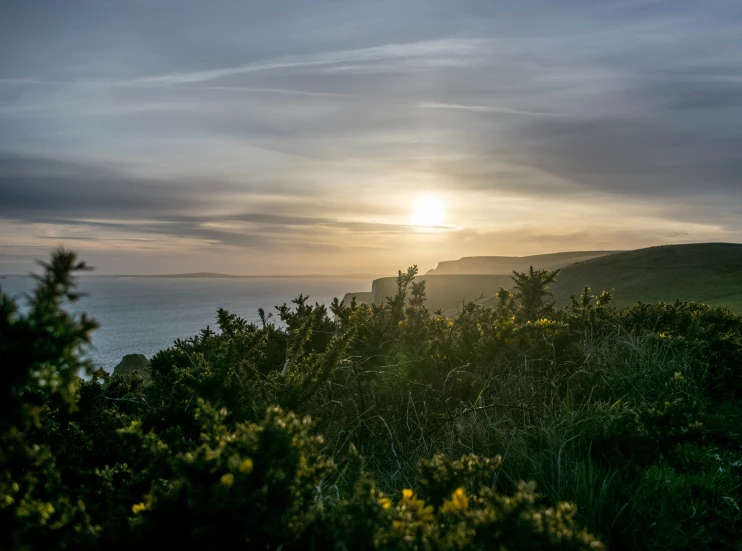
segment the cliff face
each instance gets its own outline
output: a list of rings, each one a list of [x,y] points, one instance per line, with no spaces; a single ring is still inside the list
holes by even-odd
[[[574,251],[521,257],[491,256],[466,257],[456,260],[439,262],[437,268],[430,270],[427,275],[480,274],[486,274],[497,275],[510,274],[514,271],[527,271],[531,265],[537,269],[547,269],[552,270],[564,267],[568,265],[598,257],[614,254],[619,251]]]

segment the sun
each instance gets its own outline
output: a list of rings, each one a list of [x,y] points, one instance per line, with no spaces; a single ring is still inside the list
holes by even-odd
[[[440,199],[429,196],[417,198],[413,204],[412,224],[416,226],[438,226],[442,224],[445,218],[445,212],[443,203]]]

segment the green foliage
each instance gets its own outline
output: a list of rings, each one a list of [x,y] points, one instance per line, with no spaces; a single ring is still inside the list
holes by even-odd
[[[29,298],[27,313],[20,313],[15,301],[0,293],[0,364],[3,374],[0,390],[0,525],[0,548],[65,546],[92,538],[94,534],[83,504],[70,495],[55,464],[56,457],[43,441],[30,441],[24,433],[38,423],[43,408],[50,407],[67,411],[75,406],[79,370],[91,367],[78,358],[79,349],[89,343],[90,332],[98,326],[85,316],[74,317],[60,307],[66,302],[74,302],[78,299],[72,272],[87,269],[72,253],[61,250],[54,254],[49,264],[43,264],[43,274],[38,277],[34,294]]]
[[[554,308],[554,302],[544,303],[545,298],[553,296],[548,286],[554,283],[560,271],[559,269],[553,271],[545,270],[534,270],[532,265],[527,272],[521,273],[513,271],[514,276],[512,277],[515,287],[515,299],[519,300],[521,305],[521,313],[525,320],[534,321],[552,313]]]
[[[398,273],[396,294],[377,307],[335,301],[327,308],[301,296],[253,324],[225,310],[217,311],[217,330],[207,329],[154,355],[149,376],[92,374],[85,382],[76,377],[91,368],[78,357],[95,323],[71,316],[61,306],[75,298],[71,269],[84,267],[71,255],[60,250],[46,269],[24,315],[10,298],[2,296],[0,355],[11,376],[5,379],[0,457],[0,548],[158,548],[170,546],[228,549],[599,549],[604,545],[582,527],[587,526],[612,549],[734,549],[741,520],[742,411],[739,404],[742,320],[724,310],[683,303],[614,308],[612,292],[594,295],[588,287],[561,312],[546,300],[558,272],[532,271],[516,275],[516,294],[501,289],[493,306],[465,302],[454,319],[427,310],[424,283],[416,282],[417,267]]]
[[[44,270],[42,275],[36,277],[37,283],[34,293],[28,300],[28,313],[20,314],[14,301],[4,294],[0,295],[0,363],[3,367],[3,377],[0,389],[0,416],[3,432],[8,431],[11,427],[22,428],[28,423],[35,421],[40,407],[52,399],[72,406],[78,370],[89,367],[78,359],[77,354],[81,347],[89,343],[90,334],[98,325],[84,315],[75,318],[61,308],[64,302],[74,303],[80,297],[75,291],[76,285],[72,276],[73,272],[87,269],[84,263],[78,261],[75,254],[60,249],[52,258],[50,264],[42,264]]]
[[[139,504],[133,504],[133,536],[145,548],[160,548],[165,545],[227,548],[248,544],[251,548],[264,549],[283,543],[286,548],[304,547],[315,535],[323,518],[322,506],[317,499],[318,487],[336,470],[333,461],[322,453],[322,438],[308,433],[309,420],[283,414],[279,408],[271,408],[260,425],[239,422],[232,430],[224,422],[229,413],[224,409],[217,410],[199,398],[195,415],[201,431],[200,441],[187,451],[177,453],[163,443],[150,447],[158,454],[163,455],[171,471],[167,479],[154,480],[152,487]],[[141,425],[134,423],[128,432],[145,440]]]
[[[594,440],[594,449],[610,461],[616,461],[620,458],[630,459],[640,464],[654,463],[658,457],[669,454],[675,445],[683,442],[697,440],[703,429],[701,407],[694,398],[697,394],[694,389],[686,389],[689,383],[680,372],[676,372],[671,380],[666,384],[655,401],[650,404],[642,403],[638,404],[617,402],[611,405],[603,404],[603,414],[600,419],[602,432]]]

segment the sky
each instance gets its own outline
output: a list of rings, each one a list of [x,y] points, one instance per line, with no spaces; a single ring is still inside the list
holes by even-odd
[[[239,274],[364,273],[391,274],[416,262],[425,271],[441,260],[480,255],[524,255],[573,250],[631,249],[661,244],[717,241],[742,242],[742,3],[737,0],[363,0],[64,0],[6,0],[0,3],[0,274],[27,273],[57,245],[75,250],[101,274],[150,274],[206,271]]]

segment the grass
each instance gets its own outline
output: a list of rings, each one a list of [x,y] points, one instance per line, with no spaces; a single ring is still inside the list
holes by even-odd
[[[595,291],[614,289],[618,306],[630,306],[638,301],[647,302],[695,301],[714,306],[724,306],[735,312],[742,313],[742,245],[718,243],[664,246],[626,252],[589,260],[564,268],[553,290],[558,304],[567,305],[570,294],[578,292],[581,287],[587,284]]]
[[[505,492],[512,491],[519,480],[534,480],[546,503],[569,501],[578,504],[580,520],[616,548],[655,549],[711,548],[731,537],[726,534],[742,521],[734,506],[741,496],[739,477],[731,463],[742,457],[741,448],[726,454],[723,463],[714,459],[721,449],[700,439],[694,444],[669,446],[669,458],[656,455],[647,467],[639,467],[627,458],[602,456],[593,446],[608,415],[623,404],[651,404],[659,400],[676,373],[682,373],[687,399],[707,409],[710,418],[716,417],[720,432],[729,431],[729,423],[722,420],[737,406],[709,404],[702,391],[708,367],[697,360],[691,350],[651,334],[638,334],[616,326],[583,333],[579,358],[568,365],[553,365],[549,358],[522,357],[520,362],[495,368],[486,380],[464,368],[450,372],[447,377],[476,378],[475,388],[482,388],[471,402],[454,403],[444,385],[427,387],[415,398],[399,395],[396,405],[389,404],[391,387],[381,394],[369,393],[363,407],[375,413],[366,417],[356,403],[357,419],[333,419],[329,411],[342,397],[332,394],[319,409],[328,411],[322,432],[339,436],[328,443],[333,450],[346,444],[349,431],[357,430],[353,440],[360,443],[370,469],[383,489],[413,486],[416,463],[440,451],[454,457],[467,453],[504,457],[496,485]],[[402,365],[392,362],[384,376],[391,382],[406,375]],[[459,413],[441,418],[441,403]]]

